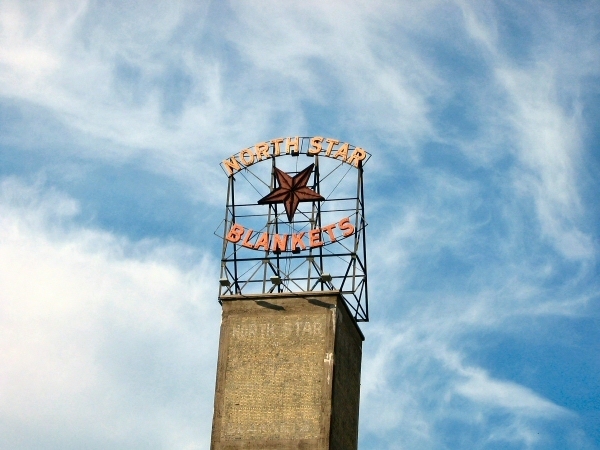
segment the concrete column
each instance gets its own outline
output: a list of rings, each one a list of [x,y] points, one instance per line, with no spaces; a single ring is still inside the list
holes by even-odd
[[[245,296],[229,296],[221,298],[223,310],[219,350],[211,449],[215,450],[254,449],[357,450],[361,360],[363,336],[338,292],[313,292],[297,294],[265,294]]]

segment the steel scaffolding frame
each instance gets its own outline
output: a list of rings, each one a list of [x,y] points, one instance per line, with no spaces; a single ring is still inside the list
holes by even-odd
[[[223,240],[219,294],[219,299],[227,296],[266,293],[297,293],[304,296],[307,292],[324,291],[339,291],[357,322],[368,321],[368,300],[365,227],[366,229],[363,174],[363,165],[369,160],[369,155],[355,167],[342,161],[319,155],[308,154],[311,137],[299,137],[300,148],[290,155],[271,156],[270,173],[259,173],[259,166],[268,166],[268,161],[244,167],[236,173],[229,176],[227,194],[225,218],[215,233]],[[255,250],[230,241],[224,238],[235,223],[255,226],[250,234],[252,240],[266,232],[270,235],[285,232],[289,234],[307,232],[344,217],[349,217],[355,231],[349,236],[327,241],[324,245],[300,251],[296,250],[290,251]],[[246,201],[236,202],[236,197],[248,196],[248,192],[256,191],[261,197],[276,188],[275,168],[278,167],[292,176],[300,172],[298,167],[303,158],[311,158],[315,165],[313,170],[311,188],[323,196],[325,200],[300,203],[294,218],[290,223],[280,204],[260,205]],[[341,196],[334,195],[340,190],[344,191]],[[355,182],[351,174],[356,171]]]

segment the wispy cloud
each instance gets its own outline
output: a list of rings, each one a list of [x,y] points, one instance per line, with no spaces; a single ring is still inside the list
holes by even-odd
[[[527,58],[516,57],[506,50],[501,40],[507,37],[499,35],[493,8],[463,4],[466,28],[472,38],[484,48],[494,74],[493,80],[505,93],[501,114],[494,115],[510,133],[505,142],[509,151],[519,162],[513,169],[513,183],[517,194],[531,198],[537,213],[542,233],[554,244],[559,252],[571,259],[589,259],[595,254],[590,236],[581,227],[585,220],[582,216],[580,197],[581,184],[577,178],[577,173],[581,169],[582,135],[585,131],[581,118],[581,85],[590,73],[590,41],[585,30],[577,41],[576,21],[580,17],[574,16],[572,22],[558,22],[558,13],[551,8],[534,9],[546,20],[530,30],[537,38],[522,43]],[[516,11],[517,15],[527,11]]]

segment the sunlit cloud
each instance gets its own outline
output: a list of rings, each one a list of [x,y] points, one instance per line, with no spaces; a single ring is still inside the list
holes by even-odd
[[[2,363],[0,392],[3,441],[13,448],[36,448],[50,442],[52,448],[76,447],[97,439],[95,446],[137,446],[136,440],[145,439],[170,448],[203,448],[210,429],[210,413],[216,356],[212,351],[218,338],[218,309],[209,280],[215,271],[210,258],[180,246],[157,242],[132,243],[102,231],[74,226],[69,220],[78,210],[76,202],[59,193],[45,190],[43,185],[27,186],[15,179],[3,180],[0,190],[0,273]]]

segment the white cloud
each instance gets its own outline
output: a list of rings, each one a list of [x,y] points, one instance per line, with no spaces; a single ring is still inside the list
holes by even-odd
[[[15,179],[3,180],[0,190],[0,412],[3,440],[18,448],[80,448],[84,446],[137,448],[145,441],[158,448],[208,448],[220,313],[216,298],[214,264],[201,254],[173,244],[149,243],[132,243],[103,232],[74,225],[71,221],[78,205],[58,193],[41,193],[39,187],[25,186]]]
[[[340,101],[339,118],[363,129],[376,127],[389,141],[411,147],[431,131],[426,115],[428,111],[426,98],[444,84],[418,56],[400,43],[394,43],[395,55],[385,49],[391,33],[388,29],[397,15],[421,24],[430,5],[393,7],[387,4],[330,6],[317,2],[304,6],[276,3],[265,9],[238,3],[233,5],[234,16],[220,17],[207,25],[208,4],[197,7],[190,3],[137,3],[135,9],[110,3],[47,1],[39,14],[20,2],[7,1],[0,10],[0,20],[9,25],[0,36],[0,48],[4,49],[0,71],[0,94],[43,106],[71,129],[102,139],[109,144],[86,150],[88,157],[115,160],[143,155],[153,168],[189,180],[219,161],[218,148],[230,148],[221,156],[275,133],[304,133],[306,122],[302,103],[309,100],[317,104]],[[164,113],[170,97],[168,77],[174,72],[187,80],[181,109],[175,116]],[[230,56],[203,38],[207,31],[220,34],[233,51]],[[328,93],[334,84],[342,95],[335,99]],[[305,27],[313,25],[316,32],[306,32]],[[210,190],[210,182],[201,187]]]
[[[551,5],[537,5],[533,10],[545,19],[532,25],[530,31],[536,39],[524,41],[522,45],[527,58],[517,58],[508,53],[499,30],[493,3],[479,3],[461,2],[466,30],[474,41],[481,46],[494,74],[493,80],[505,97],[493,97],[489,109],[506,147],[518,159],[512,171],[515,195],[533,200],[542,235],[565,257],[575,260],[591,259],[595,253],[591,238],[585,230],[585,218],[580,198],[583,187],[577,175],[581,169],[584,148],[582,138],[584,127],[581,118],[580,94],[584,78],[592,72],[590,61],[597,60],[597,53],[590,50],[595,47],[585,28],[580,33],[573,16],[560,17]]]
[[[530,390],[514,383],[490,378],[488,374],[481,370],[468,369],[464,369],[465,375],[469,374],[467,380],[458,384],[455,389],[456,393],[464,396],[472,401],[482,403],[497,408],[501,408],[513,411],[521,411],[530,416],[554,417],[562,414],[566,414],[567,410],[556,405],[549,401],[542,398]]]
[[[102,5],[79,1],[68,2],[56,1],[43,2],[43,8],[8,1],[0,9],[0,20],[7,25],[0,36],[2,65],[0,69],[0,91],[5,97],[21,99],[46,108],[68,127],[109,143],[87,155],[95,158],[117,160],[142,154],[156,158],[155,168],[165,161],[181,161],[181,165],[171,164],[161,170],[169,173],[188,174],[194,169],[188,167],[191,161],[197,170],[202,155],[211,156],[213,141],[225,137],[222,120],[231,121],[232,110],[223,104],[218,63],[196,53],[184,42],[173,43],[173,36],[189,12],[201,19],[205,12],[191,5],[140,2],[133,8],[118,3]],[[162,80],[173,67],[190,72],[194,82],[186,96],[190,96],[189,105],[175,124],[163,115],[165,97]],[[133,102],[116,84],[120,78],[130,76],[126,89],[138,91],[140,98]],[[131,71],[120,75],[119,64]]]
[[[509,93],[515,110],[510,116],[513,122],[513,128],[517,133],[518,156],[523,165],[515,174],[515,186],[533,197],[543,233],[554,242],[558,250],[567,257],[575,259],[586,259],[594,255],[590,237],[578,229],[582,211],[577,175],[581,160],[582,145],[580,135],[582,131],[578,110],[568,113],[558,102],[553,69],[547,66],[543,66],[525,73],[519,70],[499,70],[498,77]]]
[[[479,423],[482,436],[465,442],[465,446],[492,441],[528,446],[538,442],[545,434],[544,420],[548,423],[574,417],[572,413],[522,385],[493,377],[485,369],[466,362],[462,352],[452,349],[456,342],[455,334],[470,331],[463,323],[457,323],[456,317],[437,312],[434,317],[415,316],[396,325],[379,325],[371,327],[363,373],[362,396],[362,433],[378,436],[391,443],[402,437],[398,447],[390,444],[389,448],[448,448],[446,438],[453,439],[440,433],[440,428],[451,422],[457,427],[467,427]],[[500,422],[496,417],[504,417]]]
[[[332,125],[355,130],[356,139],[367,130],[378,133],[380,138],[411,151],[416,143],[432,132],[427,116],[428,110],[427,97],[440,90],[444,83],[413,49],[404,44],[407,40],[406,32],[412,27],[423,25],[427,21],[426,12],[431,12],[433,2],[416,4],[400,2],[393,4],[386,2],[353,3],[333,2],[307,2],[296,4],[269,1],[269,7],[257,8],[245,2],[236,2],[235,6],[240,26],[227,31],[230,37],[256,67],[265,71],[261,82],[276,86],[283,84],[297,86],[299,90],[285,93],[293,99],[293,104],[308,99],[317,104],[334,103],[339,107]],[[395,27],[394,22],[403,21],[405,28]]]

